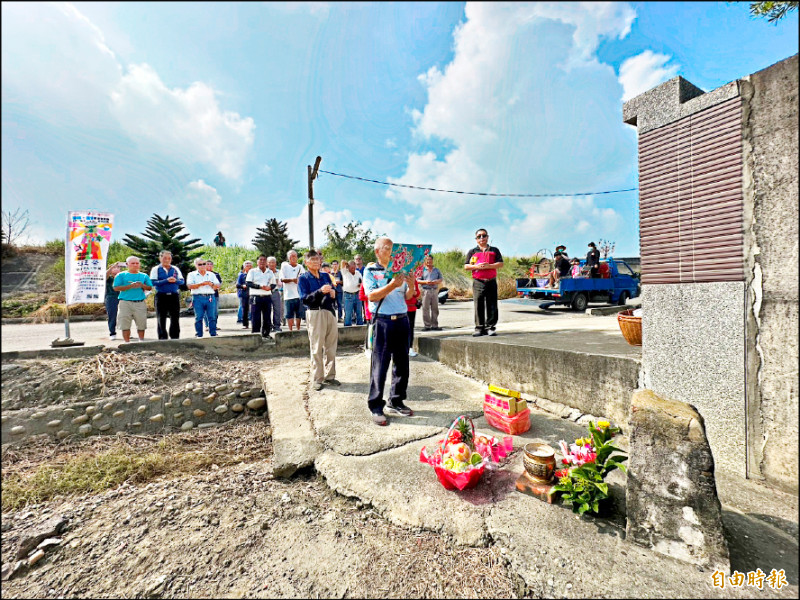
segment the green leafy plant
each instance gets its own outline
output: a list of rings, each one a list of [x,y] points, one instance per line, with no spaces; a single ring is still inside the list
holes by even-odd
[[[323,252],[326,261],[335,259],[342,260],[351,260],[355,255],[360,254],[365,264],[375,260],[374,251],[374,244],[377,239],[381,235],[362,225],[361,221],[352,221],[342,226],[341,230],[336,226],[330,223],[325,230],[326,243],[318,249]]]
[[[551,489],[550,494],[560,493],[565,504],[571,505],[573,511],[581,515],[590,510],[596,514],[600,512],[602,503],[609,498],[609,489],[605,479],[609,473],[618,468],[624,472],[628,471],[623,463],[628,458],[620,449],[613,445],[612,439],[620,430],[606,421],[599,421],[597,427],[590,421],[588,429],[591,438],[579,438],[569,449],[564,441],[560,442],[564,463],[571,466],[558,472],[560,482]]]

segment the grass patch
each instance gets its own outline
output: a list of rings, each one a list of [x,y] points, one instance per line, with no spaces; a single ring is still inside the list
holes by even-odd
[[[214,465],[221,467],[255,459],[262,459],[271,455],[271,445],[262,420],[208,430],[158,436],[120,435],[116,438],[100,437],[58,447],[54,454],[51,443],[35,443],[18,449],[8,448],[3,450],[2,512],[18,510],[29,504],[38,504],[57,497],[99,493],[116,487],[126,481],[140,484],[161,476],[191,475],[207,469]]]
[[[2,318],[14,318],[27,316],[34,312],[46,304],[48,300],[39,293],[26,293],[15,297],[2,300]]]

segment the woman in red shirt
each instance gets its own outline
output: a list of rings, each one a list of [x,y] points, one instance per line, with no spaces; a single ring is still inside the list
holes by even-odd
[[[414,294],[411,298],[406,300],[409,324],[409,356],[412,357],[417,356],[417,352],[413,350],[414,329],[415,319],[417,308],[417,303],[421,295],[421,290],[415,278],[415,287]]]

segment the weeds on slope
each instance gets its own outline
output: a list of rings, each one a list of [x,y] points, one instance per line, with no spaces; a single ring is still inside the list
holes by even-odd
[[[180,433],[153,435],[119,434],[115,436],[98,436],[75,442],[55,445],[48,439],[32,439],[18,447],[5,447],[2,452],[2,512],[20,509],[29,504],[39,503],[61,496],[98,493],[115,487],[126,481],[142,483],[161,476],[173,476],[197,473],[215,465],[219,467],[271,457],[271,440],[269,427],[263,419],[236,420],[217,428]]]

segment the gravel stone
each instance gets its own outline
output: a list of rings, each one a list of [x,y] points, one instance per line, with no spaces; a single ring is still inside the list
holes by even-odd
[[[257,410],[263,408],[266,404],[266,398],[256,398],[247,402],[247,407],[253,410]]]

